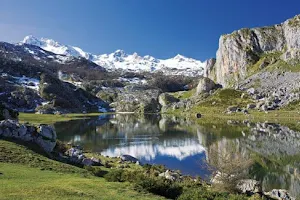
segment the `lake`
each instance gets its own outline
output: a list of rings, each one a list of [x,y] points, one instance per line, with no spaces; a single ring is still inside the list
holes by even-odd
[[[293,197],[300,197],[300,133],[288,127],[273,123],[253,123],[246,121],[234,121],[230,120],[223,122],[216,121],[198,124],[190,120],[173,116],[149,115],[139,116],[127,114],[115,114],[113,115],[104,115],[87,119],[56,123],[55,127],[58,137],[61,141],[81,145],[84,149],[105,155],[114,157],[123,154],[128,154],[137,158],[143,163],[158,164],[162,164],[171,169],[178,170],[187,175],[198,176],[208,180],[212,173],[211,163],[219,155],[226,153],[233,157],[240,157],[244,159],[250,159],[254,161],[252,166],[246,171],[252,179],[261,180],[264,190],[276,189],[280,188],[289,190]]]

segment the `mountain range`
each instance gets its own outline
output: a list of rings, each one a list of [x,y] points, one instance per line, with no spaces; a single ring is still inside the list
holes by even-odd
[[[19,44],[25,44],[37,46],[45,50],[53,53],[59,55],[69,56],[76,57],[81,57],[93,62],[98,65],[104,68],[108,71],[113,71],[117,70],[139,72],[147,71],[148,72],[154,72],[161,71],[166,74],[171,75],[176,75],[195,76],[202,75],[205,67],[206,63],[192,58],[188,58],[184,56],[179,54],[172,58],[166,59],[158,59],[153,57],[149,55],[143,56],[138,55],[137,53],[129,54],[122,50],[116,50],[115,52],[108,54],[97,55],[89,53],[85,51],[80,48],[69,45],[62,44],[58,42],[51,39],[43,38],[38,39],[31,35],[25,37]]]

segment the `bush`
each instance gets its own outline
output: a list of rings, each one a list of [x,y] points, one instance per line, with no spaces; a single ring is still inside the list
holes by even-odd
[[[136,190],[149,192],[154,194],[166,197],[166,198],[175,199],[182,193],[182,187],[179,183],[175,183],[169,180],[164,179],[159,177],[153,177],[149,175],[145,175],[142,171],[131,171],[120,169],[113,169],[105,175],[104,176],[105,179],[110,182],[123,182],[127,181],[133,183]]]
[[[135,188],[140,191],[147,191],[154,194],[166,197],[166,198],[175,199],[182,193],[182,187],[177,183],[172,182],[172,181],[161,178],[147,177],[143,177],[145,178],[141,179],[135,183]]]
[[[104,175],[104,177],[107,181],[112,182],[124,182],[123,176],[124,170],[122,169],[115,169],[108,172],[108,173]]]
[[[99,167],[95,166],[85,166],[85,169],[89,171],[95,176],[100,177],[105,177],[103,176],[107,175],[108,172],[103,170]]]
[[[228,193],[224,193],[209,191],[203,188],[192,188],[184,191],[178,198],[178,200],[247,200],[247,197],[240,195],[231,195]]]

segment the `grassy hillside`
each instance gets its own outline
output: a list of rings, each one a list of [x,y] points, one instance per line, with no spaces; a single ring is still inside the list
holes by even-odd
[[[136,192],[129,183],[108,182],[103,178],[96,177],[90,174],[87,170],[52,160],[36,152],[35,149],[30,149],[22,145],[17,144],[8,141],[0,140],[0,180],[1,184],[0,191],[0,199],[6,200],[15,199],[113,199],[125,199],[164,199],[161,197],[143,193]]]

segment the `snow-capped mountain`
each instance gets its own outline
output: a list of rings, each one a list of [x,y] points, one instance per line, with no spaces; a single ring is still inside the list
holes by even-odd
[[[96,55],[83,51],[81,48],[68,45],[61,44],[51,39],[44,38],[38,39],[33,36],[26,36],[21,43],[26,44],[34,45],[39,47],[47,51],[62,55],[77,57],[82,57],[87,59],[103,67],[109,71],[120,70],[139,72],[146,71],[150,72],[161,71],[166,74],[175,75],[180,75],[193,76],[202,75],[204,69],[206,65],[206,62],[201,62],[201,61],[186,57],[178,54],[178,55],[172,58],[166,59],[158,59],[148,55],[144,56],[141,56],[136,53],[131,54],[127,54],[122,50],[118,50],[110,54]]]

